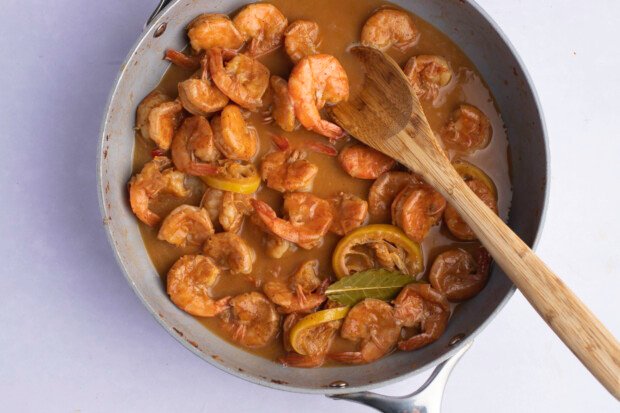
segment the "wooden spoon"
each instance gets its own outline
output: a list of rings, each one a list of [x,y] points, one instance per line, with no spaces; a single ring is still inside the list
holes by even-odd
[[[329,108],[332,118],[351,135],[368,145],[382,152],[423,176],[427,182],[436,188],[459,213],[500,266],[540,315],[567,346],[613,396],[620,400],[620,344],[592,313],[572,292],[514,232],[472,192],[455,170],[435,138],[419,102],[403,72],[395,61],[380,51],[369,47],[357,46],[350,50],[365,66],[366,76],[361,92],[349,101]]]

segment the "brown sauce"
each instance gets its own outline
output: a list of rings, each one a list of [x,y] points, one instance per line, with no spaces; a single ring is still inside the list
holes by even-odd
[[[455,74],[450,83],[442,89],[435,105],[423,100],[424,109],[433,131],[438,132],[459,103],[468,103],[478,107],[488,116],[494,131],[490,146],[471,155],[459,157],[479,167],[491,177],[498,190],[498,204],[501,217],[507,219],[511,200],[511,189],[508,160],[508,144],[504,126],[489,90],[472,63],[449,38],[420,18],[413,16],[421,35],[420,41],[404,53],[392,49],[390,53],[402,66],[412,55],[433,54],[443,56],[450,64]],[[342,63],[349,77],[352,97],[360,89],[362,76],[360,65],[346,50],[349,45],[358,41],[362,26],[375,9],[388,3],[375,0],[317,0],[310,2],[294,2],[282,0],[269,1],[280,9],[290,22],[300,18],[317,21],[321,29],[321,52],[334,55]],[[257,258],[251,277],[262,282],[277,278],[285,279],[306,259],[319,259],[321,278],[332,276],[331,253],[340,237],[329,233],[322,246],[308,251],[301,249],[280,259],[269,258],[264,251],[263,232],[246,219],[240,235],[256,250]],[[314,183],[313,193],[324,198],[346,191],[367,199],[369,188],[373,181],[352,178],[343,171],[335,158],[310,152],[308,159],[319,167],[320,171]],[[157,229],[139,223],[145,246],[155,267],[161,276],[164,289],[167,271],[181,255],[199,252],[190,248],[178,248],[157,239]],[[270,133],[286,136],[292,143],[310,140],[326,142],[324,138],[302,128],[290,133],[283,132],[276,124],[264,124],[260,111],[251,115],[250,122],[258,131],[260,138],[260,149],[255,159],[257,166],[263,154],[273,150]],[[425,278],[434,257],[447,248],[458,246],[468,249],[476,248],[477,242],[457,242],[442,225],[434,227],[422,243],[425,259]],[[219,297],[260,289],[245,276],[224,274],[213,288],[212,296]],[[175,207],[182,204],[198,205],[204,188],[198,179],[190,178],[193,195],[188,199],[160,198],[150,206],[163,217]],[[282,48],[260,59],[273,73],[287,78],[293,65]],[[162,79],[158,88],[173,97],[177,95],[177,83],[190,76],[191,72],[171,66]],[[144,164],[151,159],[153,144],[137,134],[134,155],[134,173],[138,173]],[[283,353],[281,335],[264,348],[251,351],[273,360]],[[266,201],[278,211],[281,204],[281,194],[263,186],[257,194],[258,198]],[[215,333],[229,340],[228,334],[221,329],[218,318],[199,318],[200,322]],[[338,338],[331,349],[340,351],[353,349],[352,344]],[[347,142],[340,142],[336,145],[339,150],[351,142],[350,137]],[[197,15],[207,10],[196,10]],[[455,160],[459,155],[450,153]]]

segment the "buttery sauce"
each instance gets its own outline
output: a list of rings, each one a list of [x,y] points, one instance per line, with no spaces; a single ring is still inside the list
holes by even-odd
[[[403,53],[393,48],[388,52],[402,67],[411,56],[422,54],[441,55],[448,61],[454,74],[449,84],[441,89],[438,98],[431,102],[423,99],[422,105],[433,130],[438,133],[456,107],[461,103],[469,103],[483,111],[490,120],[493,132],[491,143],[485,148],[467,156],[449,152],[451,159],[463,159],[479,167],[489,175],[497,187],[500,217],[507,219],[512,194],[509,173],[508,144],[504,126],[489,90],[472,63],[448,37],[420,18],[412,16],[421,34],[418,44]],[[390,3],[374,0],[315,0],[311,2],[272,0],[271,3],[280,9],[290,22],[300,18],[316,21],[321,30],[320,52],[333,55],[340,61],[348,74],[352,97],[360,89],[363,75],[360,65],[346,50],[350,45],[359,41],[360,31],[367,18],[379,7]],[[250,276],[223,274],[212,290],[212,297],[217,298],[260,289],[260,284],[273,279],[287,279],[304,260],[318,259],[321,278],[334,277],[331,265],[331,253],[340,237],[331,233],[327,234],[321,247],[310,250],[298,249],[280,259],[269,258],[264,251],[264,233],[246,218],[240,234],[256,252],[257,259]],[[320,167],[312,192],[319,197],[327,198],[342,191],[349,192],[366,199],[373,181],[352,178],[342,170],[336,158],[308,151],[308,160]],[[175,261],[184,254],[200,252],[194,248],[179,248],[157,239],[158,228],[151,228],[139,222],[144,243],[154,265],[162,278],[162,285],[165,289],[166,273]],[[326,142],[325,138],[301,128],[291,133],[282,131],[276,124],[265,124],[260,110],[251,114],[249,121],[257,130],[260,137],[260,148],[253,162],[258,166],[263,155],[275,149],[270,134],[285,135],[295,147],[304,141]],[[448,248],[459,246],[468,250],[477,247],[477,242],[457,242],[442,224],[433,228],[422,244],[425,267],[424,279],[435,256]],[[162,217],[181,204],[199,205],[204,187],[200,180],[190,177],[188,183],[192,190],[192,196],[184,199],[163,196],[151,203],[151,209]],[[272,73],[287,78],[293,64],[281,48],[259,59]],[[171,64],[157,88],[172,97],[177,96],[177,83],[189,77],[192,73]],[[138,173],[144,164],[150,160],[154,145],[137,134],[133,165],[134,173]],[[248,350],[273,360],[284,353],[281,334],[264,348]],[[281,210],[282,194],[268,188],[263,184],[255,196],[268,203],[277,211]],[[217,318],[197,318],[210,330],[230,341],[228,334],[222,329]],[[353,344],[338,337],[331,348],[336,351],[353,350]],[[351,137],[335,143],[338,150],[353,142]],[[209,11],[196,9],[196,15]]]

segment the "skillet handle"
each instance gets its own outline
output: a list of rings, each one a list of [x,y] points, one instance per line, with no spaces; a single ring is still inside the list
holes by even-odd
[[[473,341],[464,344],[460,350],[450,358],[438,365],[424,384],[419,389],[408,395],[398,397],[394,396],[388,396],[368,391],[353,393],[332,395],[327,397],[339,400],[346,400],[363,404],[385,413],[440,413],[444,390],[449,376],[452,370],[459,360],[470,347]]]
[[[157,16],[172,0],[160,0],[158,4],[155,9],[147,20],[145,24],[145,28],[151,24],[151,23]]]

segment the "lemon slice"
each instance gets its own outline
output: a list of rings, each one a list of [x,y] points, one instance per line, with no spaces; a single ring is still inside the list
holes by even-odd
[[[308,315],[299,321],[290,331],[289,338],[292,347],[298,354],[306,355],[305,349],[303,347],[300,342],[304,332],[308,329],[327,322],[343,319],[347,314],[350,308],[349,306],[334,308],[318,311]]]
[[[483,171],[479,168],[470,163],[463,161],[457,161],[453,163],[453,165],[458,174],[466,180],[470,178],[476,179],[480,181],[491,190],[495,199],[497,199],[497,190],[495,185],[491,178]]]
[[[400,271],[413,277],[423,271],[423,257],[420,245],[409,238],[402,230],[395,226],[386,224],[375,224],[361,227],[351,232],[341,239],[337,245],[332,256],[332,265],[334,272],[338,278],[342,278],[351,274],[351,270],[348,266],[347,258],[359,253],[353,249],[357,247],[362,247],[366,244],[373,244],[379,242],[386,242],[399,249],[404,253],[404,263],[406,270],[398,268]]]

